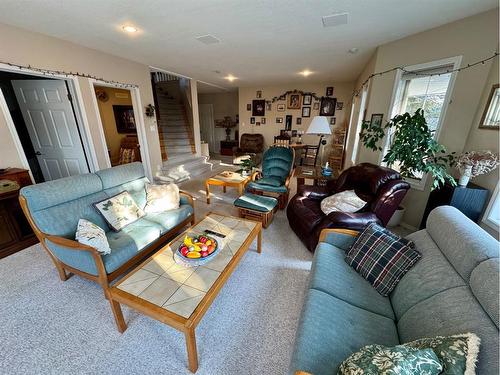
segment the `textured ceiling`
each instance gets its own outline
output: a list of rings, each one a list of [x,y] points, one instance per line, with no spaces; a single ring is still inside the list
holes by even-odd
[[[378,45],[497,7],[498,0],[273,0],[197,0],[145,0],[141,1],[131,0],[0,0],[0,22],[47,34],[153,66],[175,72],[226,88],[263,84],[277,84],[303,80],[314,81],[326,80],[351,81],[357,77]],[[349,24],[326,28],[322,24],[322,17],[337,12],[349,12]],[[208,45],[200,43],[194,37],[211,34],[220,39],[221,43]],[[136,34],[130,35],[121,31],[122,24],[133,24],[141,30]],[[296,73],[307,68],[315,73],[305,79]],[[228,73],[240,78],[231,84],[222,78]],[[346,52],[354,46],[360,51],[354,55]]]

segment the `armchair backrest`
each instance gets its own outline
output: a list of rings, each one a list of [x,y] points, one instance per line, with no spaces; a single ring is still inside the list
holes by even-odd
[[[262,153],[264,149],[264,138],[262,134],[253,134],[245,133],[241,135],[240,144],[240,148],[242,152],[258,153]]]
[[[270,147],[264,154],[263,158],[262,171],[262,175],[265,177],[271,177],[278,178],[284,184],[287,178],[290,174],[293,168],[294,158],[294,151],[292,148],[284,147]]]
[[[366,211],[374,212],[385,226],[404,197],[407,191],[410,187],[408,183],[403,180],[398,172],[389,168],[383,167],[369,163],[362,163],[346,170],[340,175],[335,184],[335,192],[340,192],[346,190],[354,190],[358,196],[368,202],[364,209]]]

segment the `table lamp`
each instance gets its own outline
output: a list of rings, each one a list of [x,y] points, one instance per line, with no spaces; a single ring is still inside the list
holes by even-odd
[[[322,145],[326,145],[326,140],[323,139],[325,135],[330,135],[332,134],[329,123],[327,117],[323,116],[315,116],[311,122],[305,134],[315,134],[320,135],[320,138],[318,146],[318,152],[321,148],[321,163],[323,160],[323,150],[321,147]]]

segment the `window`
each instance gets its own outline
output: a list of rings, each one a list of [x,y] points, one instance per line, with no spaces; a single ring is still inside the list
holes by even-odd
[[[449,72],[460,65],[457,58],[410,67],[406,67],[404,72],[400,72],[397,76],[395,91],[391,113],[391,118],[399,114],[407,112],[413,114],[418,108],[422,108],[429,128],[434,132],[434,137],[437,138],[443,122],[444,116],[452,86],[454,74]],[[415,181],[411,181],[415,187],[423,188],[425,184],[425,175],[419,175]],[[391,139],[391,133],[387,138],[382,157],[383,158],[390,147]],[[398,170],[398,165],[396,164],[391,167]]]
[[[500,128],[500,92],[499,85],[497,84],[492,87],[486,108],[485,108],[480,125],[481,128]]]
[[[500,196],[499,183],[497,186],[491,198],[487,208],[483,217],[483,221],[489,226],[495,230],[499,232],[500,222]]]

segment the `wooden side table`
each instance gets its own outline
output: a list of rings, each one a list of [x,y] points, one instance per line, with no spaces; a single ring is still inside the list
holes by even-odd
[[[298,166],[295,170],[294,176],[296,177],[297,181],[297,186],[304,185],[305,183],[305,179],[309,179],[313,180],[313,184],[316,186],[326,186],[327,182],[334,179],[338,177],[338,171],[334,171],[333,176],[323,176],[321,167],[319,166],[314,167]]]
[[[227,171],[225,171],[212,177],[211,177],[205,181],[206,194],[206,198],[207,204],[210,204],[210,185],[223,186],[223,192],[226,193],[227,187],[237,187],[239,196],[243,195],[242,194],[246,184],[251,180],[251,176],[241,176],[239,173]],[[224,176],[222,173],[226,173],[224,172],[228,172],[232,175],[228,176]]]

